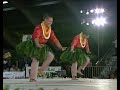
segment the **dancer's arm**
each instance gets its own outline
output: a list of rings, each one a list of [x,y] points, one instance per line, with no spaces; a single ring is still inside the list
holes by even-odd
[[[60,50],[64,51],[66,48],[62,47],[62,46],[59,41],[55,35],[53,31],[51,31],[51,35],[50,38],[51,42],[57,46]]]
[[[61,50],[63,51],[67,48],[63,47],[62,46],[59,41],[57,42],[55,42],[55,45]]]
[[[71,50],[70,51],[74,53],[75,51],[74,50],[74,46],[71,46]]]
[[[40,29],[41,31],[40,25],[39,25],[35,27],[32,37],[33,37],[35,44],[37,47],[41,48],[45,45],[42,44],[39,44],[39,38],[41,34],[40,33]]]
[[[40,48],[44,47],[44,44],[39,44],[39,38],[35,38],[34,41],[36,46]]]

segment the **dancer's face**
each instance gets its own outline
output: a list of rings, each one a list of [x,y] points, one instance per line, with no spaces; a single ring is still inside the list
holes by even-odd
[[[45,19],[45,22],[48,27],[52,25],[53,21],[53,18],[51,17],[49,17]]]

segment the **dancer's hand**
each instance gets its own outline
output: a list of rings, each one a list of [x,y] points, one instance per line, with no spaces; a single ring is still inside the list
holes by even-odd
[[[62,51],[66,50],[67,47],[62,47]]]
[[[70,52],[74,53],[76,51],[72,50]]]
[[[74,46],[71,46],[71,48],[70,52],[74,53],[75,51],[74,50]]]
[[[85,52],[90,53],[92,53],[88,50]]]
[[[37,45],[37,47],[42,48],[44,47],[44,44],[41,44]]]

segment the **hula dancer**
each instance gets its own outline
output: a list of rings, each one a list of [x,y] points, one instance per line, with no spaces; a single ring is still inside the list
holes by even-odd
[[[81,34],[75,36],[71,44],[71,47],[70,47],[65,51],[61,54],[60,59],[64,62],[70,62],[68,63],[72,65],[71,68],[72,80],[77,80],[76,77],[77,77],[77,73],[80,73],[78,74],[83,75],[81,71],[85,69],[85,67],[89,64],[90,60],[88,56],[90,52],[89,49],[88,41],[87,36],[82,33],[84,32],[79,33]],[[77,71],[77,65],[81,65],[80,66]]]
[[[66,49],[63,47],[62,46],[56,37],[51,27],[51,26],[53,22],[53,17],[47,14],[46,14],[43,19],[45,20],[43,21],[42,22],[42,23],[35,27],[32,37],[32,40],[30,40],[23,42],[18,45],[17,45],[16,49],[18,52],[23,54],[27,56],[32,58],[31,70],[30,75],[30,80],[31,82],[36,81],[37,81],[37,77],[38,67],[39,63],[43,63],[40,69],[39,70],[40,74],[44,77],[45,77],[45,72],[44,72],[48,67],[50,63],[51,63],[54,58],[54,55],[52,51],[48,45],[45,44],[49,41],[47,40],[50,40],[50,42],[56,45],[60,50],[64,51]]]

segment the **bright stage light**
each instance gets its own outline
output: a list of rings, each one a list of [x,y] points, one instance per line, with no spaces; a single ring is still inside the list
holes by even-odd
[[[100,12],[98,8],[96,8],[95,11],[96,14],[99,14]]]
[[[101,9],[101,13],[105,12],[104,11],[104,9]]]
[[[82,9],[80,12],[81,13],[83,13]]]
[[[3,4],[7,4],[9,2],[7,1],[3,1]]]
[[[89,23],[86,23],[86,25],[89,25]]]
[[[95,12],[93,11],[95,10],[90,10],[91,13]]]
[[[104,9],[102,7],[101,9],[97,8],[95,10],[96,15],[97,14],[99,14],[104,12]]]
[[[87,10],[86,14],[88,15],[89,13]]]
[[[99,18],[97,17],[96,19],[92,20],[92,24],[94,24],[98,26],[104,26],[107,22],[106,23],[106,18],[101,17]]]

